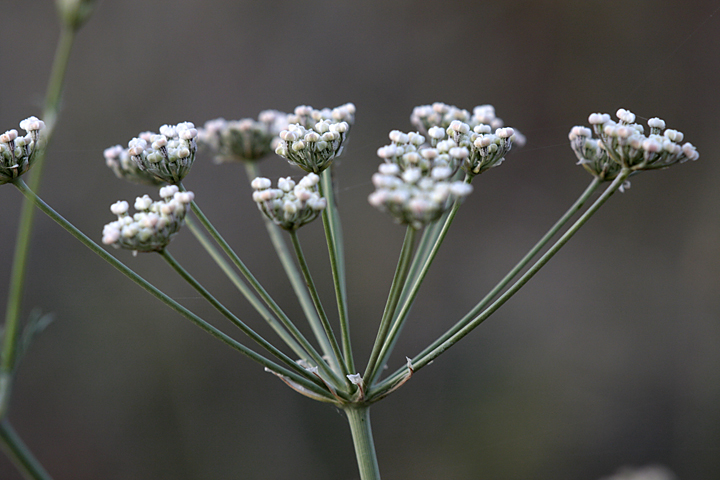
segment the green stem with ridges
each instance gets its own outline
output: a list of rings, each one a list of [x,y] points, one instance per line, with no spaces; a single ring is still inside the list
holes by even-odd
[[[198,241],[223,271],[227,277],[240,292],[286,344],[292,349],[299,358],[305,358],[308,354],[295,340],[284,327],[263,304],[250,288],[246,285],[235,271],[216,248],[202,232],[192,219],[186,218],[186,224]]]
[[[146,291],[178,313],[191,321],[205,331],[222,341],[229,346],[259,363],[266,368],[289,378],[306,388],[331,399],[333,398],[327,390],[287,369],[269,360],[246,347],[193,313],[158,289],[103,249],[38,197],[19,177],[12,183],[44,213],[67,231],[84,245]]]
[[[335,202],[332,179],[332,167],[322,172],[319,187],[320,193],[327,201],[327,207],[322,213],[322,217],[326,238],[336,297],[343,349],[344,361],[343,365],[345,374],[351,373],[355,370],[351,344],[347,301],[346,280],[346,273],[342,240],[342,233],[337,206]]]
[[[272,244],[294,291],[303,311],[324,355],[333,358],[332,348],[324,333],[322,325],[314,309],[312,301],[308,293],[307,288],[295,264],[284,240],[282,234],[280,227],[276,225],[265,215],[261,215]],[[247,175],[249,179],[253,179],[261,175],[256,162],[250,161],[244,161]],[[339,359],[335,359],[333,363],[337,368],[339,373],[343,370],[339,368]]]
[[[493,303],[479,314],[479,307],[483,302],[474,308],[460,321],[451,329],[412,359],[413,371],[417,371],[432,361],[466,335],[498,309],[536,274],[569,240],[609,198],[616,191],[620,188],[631,173],[629,169],[623,168],[613,182],[602,194],[560,238],[519,279]],[[370,399],[383,394],[407,374],[407,368],[402,368],[376,386],[368,395]],[[593,181],[576,203],[566,214],[568,218],[577,211],[597,187],[600,182]]]
[[[361,480],[381,480],[370,420],[369,405],[356,406],[348,407],[344,408],[350,427]]]
[[[197,205],[194,200],[191,204],[192,210],[208,233],[243,275],[259,296],[289,331],[302,347],[307,351],[310,358],[329,378],[336,389],[344,389],[345,383],[329,366],[318,352],[309,342],[253,275],[238,256],[211,223]],[[187,191],[180,182],[177,186],[183,191]]]

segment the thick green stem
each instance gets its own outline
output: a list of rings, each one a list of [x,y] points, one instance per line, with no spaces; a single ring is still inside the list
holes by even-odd
[[[388,331],[391,325],[401,293],[406,282],[414,245],[417,230],[413,227],[408,225],[405,238],[400,253],[398,262],[389,293],[374,345],[370,356],[366,370],[363,376],[366,386],[372,384],[373,380],[378,372],[382,367],[381,355],[384,347],[387,341]]]
[[[466,335],[498,309],[536,274],[571,238],[625,181],[632,171],[624,168],[615,180],[585,212],[555,243],[543,256],[504,293],[497,300],[484,310],[479,312],[490,300],[484,299],[451,329],[426,348],[412,359],[413,372],[428,364]],[[571,217],[582,205],[597,187],[599,182],[593,181],[583,194],[561,219],[542,239],[549,239],[563,225],[557,225],[563,220]],[[402,368],[376,386],[368,395],[370,399],[384,394],[403,377],[407,375],[407,368]],[[529,261],[528,253],[520,263]],[[500,283],[507,283],[511,280],[507,277]],[[522,266],[516,266],[517,271],[521,270]],[[542,246],[536,245],[538,251]],[[497,287],[493,291],[502,289]]]
[[[45,470],[12,427],[8,420],[6,419],[0,422],[0,444],[7,455],[13,462],[18,470],[22,473],[25,478],[29,480],[52,480],[52,478]]]
[[[297,297],[303,311],[324,355],[332,357],[332,348],[324,333],[322,325],[314,309],[312,301],[308,293],[307,288],[295,264],[283,238],[281,229],[276,225],[265,215],[261,215],[264,221],[265,226],[271,241],[283,268]],[[249,161],[244,162],[248,179],[257,178],[260,174],[257,162]],[[343,372],[338,363],[335,366],[338,372]]]
[[[72,235],[84,245],[149,293],[208,333],[219,339],[229,346],[259,363],[267,369],[280,374],[308,389],[318,394],[334,400],[333,396],[323,387],[318,386],[323,382],[311,382],[307,379],[269,360],[253,351],[199,317],[158,289],[103,249],[49,206],[32,191],[28,187],[19,177],[12,183],[43,212]]]
[[[370,420],[369,406],[361,406],[359,407],[347,407],[344,409],[347,416],[351,431],[361,480],[380,480],[380,473],[373,438]]]
[[[327,206],[322,215],[332,273],[333,278],[341,332],[341,341],[343,346],[344,364],[344,370],[349,373],[355,370],[350,336],[346,284],[346,274],[341,225],[337,205],[335,201],[332,178],[332,166],[321,173],[320,194],[327,199]]]

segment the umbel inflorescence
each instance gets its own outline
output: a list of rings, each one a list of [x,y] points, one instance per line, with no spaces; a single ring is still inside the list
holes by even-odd
[[[621,190],[629,176],[644,170],[660,169],[699,158],[695,147],[677,130],[667,129],[662,119],[650,118],[648,135],[630,111],[618,109],[616,122],[607,114],[592,114],[589,118],[592,128],[575,126],[568,136],[579,163],[595,177],[582,195],[523,259],[473,308],[423,350],[392,373],[384,372],[424,279],[463,200],[473,191],[472,180],[502,163],[514,145],[522,145],[525,139],[515,128],[505,127],[490,105],[478,106],[471,112],[438,102],[416,108],[410,118],[416,132],[390,131],[390,142],[376,151],[382,162],[371,180],[376,190],[368,196],[369,202],[408,228],[374,345],[362,374],[357,371],[352,355],[341,227],[334,196],[332,169],[345,146],[355,113],[354,104],[320,110],[300,105],[291,115],[273,111],[262,112],[258,119],[227,122],[221,119],[208,122],[199,132],[191,122],[160,126],[160,133],[145,132],[130,141],[127,148],[116,146],[105,150],[106,164],[120,177],[139,183],[167,184],[160,189],[160,202],[146,195],[136,198],[132,216],[128,201],[118,201],[110,207],[118,219],[104,226],[102,240],[105,245],[145,252],[158,252],[198,293],[261,348],[260,354],[196,315],[145,280],[85,236],[43,202],[18,177],[31,168],[44,123],[32,116],[19,125],[29,133],[22,137],[13,129],[0,136],[0,183],[11,182],[36,205],[88,247],[163,302],[233,348],[250,357],[301,394],[341,407],[349,418],[362,479],[380,478],[369,428],[368,406],[387,396],[494,313],[532,277],[617,190]],[[255,173],[256,161],[273,150],[307,174],[300,179],[280,178],[274,189],[272,180],[259,176],[252,180],[253,199],[268,221],[270,236],[302,307],[315,341],[309,341],[251,273],[194,202],[194,195],[181,184],[195,161],[197,141],[213,149],[220,160],[240,160]],[[209,241],[193,222],[189,225],[211,257],[296,356],[289,356],[234,315],[173,258],[166,249],[192,209],[214,242]],[[339,337],[323,304],[301,249],[297,229],[322,216],[335,292]],[[567,224],[604,181],[612,182],[568,228]],[[295,253],[294,263],[276,226],[288,231]],[[230,261],[221,256],[215,244],[222,250]],[[554,244],[544,249],[559,234]]]
[[[257,204],[260,210],[277,225],[286,230],[295,230],[303,225],[312,221],[327,207],[326,199],[320,196],[318,190],[319,176],[313,173],[309,173],[298,182],[293,181],[291,177],[279,178],[276,188],[271,188],[272,183],[269,179],[262,177],[255,178],[251,183],[253,190],[253,199]]]
[[[267,110],[260,112],[257,119],[247,118],[229,121],[222,118],[207,121],[198,132],[197,142],[215,153],[216,162],[251,161],[262,159],[274,151],[275,145],[279,140],[278,135],[288,124],[288,114],[275,110]]]
[[[609,114],[592,113],[588,120],[593,128],[578,126],[573,127],[569,134],[572,148],[578,159],[578,163],[593,175],[602,180],[613,180],[624,167],[632,172],[665,168],[690,160],[696,160],[699,156],[694,146],[688,142],[681,144],[684,136],[680,131],[666,128],[665,120],[656,117],[648,119],[649,133],[646,137],[644,127],[635,121],[636,115],[626,109],[619,109],[616,113],[619,122],[613,121]],[[593,132],[598,139],[592,137]]]
[[[19,177],[25,173],[31,168],[39,148],[41,130],[45,128],[45,123],[33,116],[21,121],[19,125],[21,129],[26,130],[26,135],[20,136],[17,130],[11,129],[0,135],[0,184],[8,183]]]
[[[160,188],[161,201],[154,201],[147,195],[137,197],[134,206],[136,213],[129,215],[129,205],[127,201],[119,201],[113,204],[110,209],[112,213],[118,216],[117,220],[104,226],[102,240],[104,244],[118,248],[122,247],[136,252],[162,251],[182,226],[190,204],[194,198],[194,194],[190,192],[180,192],[177,186],[170,185]]]

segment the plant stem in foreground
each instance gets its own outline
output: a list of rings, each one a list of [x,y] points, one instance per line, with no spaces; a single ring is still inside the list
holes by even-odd
[[[347,416],[350,427],[361,480],[380,480],[380,473],[374,443],[371,426],[369,409],[368,405],[358,407],[346,407],[344,410]]]
[[[324,335],[324,331],[320,321],[313,307],[313,304],[302,278],[283,239],[281,229],[276,225],[266,216],[262,215],[265,226],[279,260],[294,291],[303,311],[314,334],[320,345],[323,354],[331,358],[333,357],[332,347]],[[261,175],[257,162],[247,161],[244,163],[248,179],[253,179]],[[343,372],[339,364],[340,359],[332,359],[337,363],[335,366],[338,372]]]
[[[103,249],[48,205],[26,186],[21,178],[18,178],[12,183],[43,212],[62,227],[83,244],[146,291],[172,309],[224,343],[262,365],[268,370],[289,378],[303,387],[329,399],[335,400],[319,379],[311,381],[273,362],[245,346],[196,315],[167,295]]]

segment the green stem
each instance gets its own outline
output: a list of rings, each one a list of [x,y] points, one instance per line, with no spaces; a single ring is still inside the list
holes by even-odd
[[[336,389],[344,389],[346,382],[337,375],[323,359],[317,351],[309,342],[285,313],[252,274],[239,257],[215,228],[193,200],[191,204],[191,209],[214,240],[242,274],[260,297],[300,344],[308,354],[313,362],[326,374],[333,384]],[[180,182],[178,186],[181,190],[186,191],[185,187]]]
[[[188,272],[177,261],[166,249],[159,252],[165,261],[186,281],[218,311],[250,338],[293,370],[313,380],[313,376],[309,373],[295,361],[290,358],[267,341],[238,318],[223,305]]]
[[[52,478],[33,455],[13,428],[7,419],[0,422],[0,444],[7,455],[27,480],[52,480]]]
[[[295,230],[289,232],[299,263],[301,271],[304,277],[312,300],[322,325],[325,334],[331,345],[333,354],[341,364],[342,356],[339,345],[330,325],[329,320],[319,297],[317,290],[311,275],[296,232]]]
[[[350,373],[355,371],[350,335],[346,285],[346,276],[341,225],[337,207],[334,196],[332,177],[332,168],[328,168],[322,172],[319,186],[320,194],[327,199],[327,207],[322,213],[322,217],[326,238],[336,297],[343,349],[345,373]]]
[[[361,480],[380,480],[380,473],[373,438],[370,420],[369,406],[361,406],[359,407],[346,407],[344,410],[349,422]]]
[[[332,348],[324,333],[322,325],[314,309],[313,304],[303,280],[295,264],[283,238],[281,229],[276,225],[265,215],[261,215],[273,246],[311,328],[317,340],[324,355],[328,357],[332,358]],[[256,162],[248,161],[244,162],[248,178],[251,179],[261,176]],[[335,366],[338,372],[342,371],[339,364],[336,362]]]
[[[240,292],[286,344],[292,349],[299,358],[306,358],[308,354],[295,340],[264,305],[247,285],[246,285],[221,254],[202,232],[192,219],[186,217],[186,223],[188,227],[199,242]]]
[[[609,198],[615,191],[619,189],[632,172],[624,167],[614,181],[602,194],[584,213],[553,245],[548,251],[544,254],[506,291],[493,303],[479,314],[477,306],[450,330],[412,359],[413,371],[417,371],[432,361],[466,335],[498,309],[536,274],[570,239]],[[384,393],[403,376],[408,374],[406,368],[402,368],[386,379],[367,395],[370,399]],[[580,198],[588,197],[597,186],[594,180]],[[585,201],[579,201],[580,205]],[[475,313],[471,317],[470,313]]]
[[[287,377],[306,388],[326,397],[335,400],[326,389],[269,360],[246,347],[215,327],[211,325],[155,287],[124,264],[108,253],[60,215],[29,189],[22,179],[18,178],[12,183],[44,213],[57,223],[83,244],[146,291],[178,313],[191,321],[205,331],[222,341],[227,345],[259,363],[267,369]]]
[[[586,189],[574,203],[563,215],[545,234],[533,247],[493,289],[467,314],[449,330],[419,354],[417,357],[424,355],[452,336],[471,320],[497,296],[510,282],[537,254],[557,233],[569,220],[575,214],[580,210],[585,203],[596,190],[602,181],[595,177]],[[401,368],[398,373],[404,372],[405,368]]]
[[[5,317],[2,356],[0,360],[0,374],[3,378],[0,384],[0,419],[4,417],[9,403],[12,374],[15,368],[18,338],[20,333],[19,323],[23,297],[35,209],[30,201],[24,200],[22,204],[17,234]],[[41,179],[47,147],[51,139],[57,116],[67,66],[75,35],[75,31],[66,27],[62,27],[52,67],[42,116],[46,126],[43,131],[44,147],[36,152],[30,179],[33,190],[38,190]]]
[[[425,227],[412,261],[408,275],[408,280],[405,284],[399,302],[404,303],[409,293],[410,288],[415,281],[419,273],[421,267],[426,260],[431,250],[432,246],[437,240],[438,235],[447,218],[449,211],[441,219]]]
[[[388,297],[373,348],[363,378],[366,385],[371,385],[377,373],[382,367],[381,356],[383,348],[387,341],[388,330],[390,329],[391,325],[401,293],[406,282],[417,230],[408,224],[405,238],[400,253],[398,262]]]

